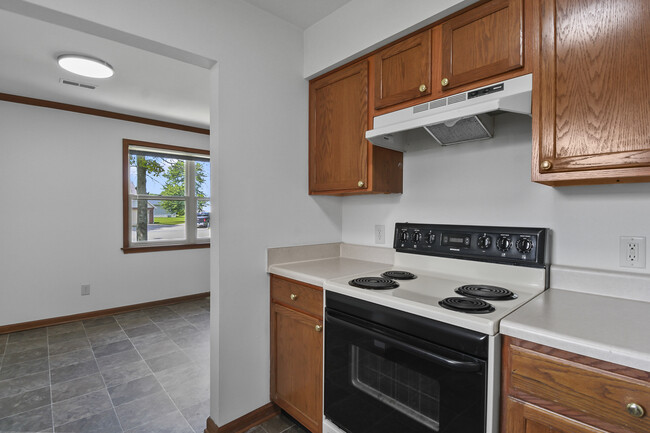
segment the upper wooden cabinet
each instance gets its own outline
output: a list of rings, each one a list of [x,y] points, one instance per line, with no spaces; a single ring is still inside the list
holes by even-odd
[[[309,167],[309,194],[329,194],[402,193],[402,153],[373,146],[364,137],[369,124],[368,107],[368,60],[366,59],[310,82]]]
[[[532,177],[534,181],[551,185],[561,185],[650,181],[650,24],[650,2],[646,0],[538,0],[534,3],[536,18],[540,24],[540,36],[536,51],[534,70],[533,111],[533,156]]]
[[[378,109],[405,102],[424,96],[431,95],[431,82],[432,78],[431,69],[432,60],[431,49],[431,30],[427,30],[380,51],[374,55],[375,102],[374,107]]]
[[[436,85],[441,87],[443,91],[454,89],[462,85],[505,73],[514,69],[523,67],[523,51],[524,47],[523,36],[523,0],[492,0],[445,21],[442,25],[442,42],[441,75],[437,80]]]

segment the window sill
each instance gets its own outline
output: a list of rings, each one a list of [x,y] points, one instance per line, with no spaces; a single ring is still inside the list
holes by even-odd
[[[149,246],[129,247],[125,247],[121,248],[124,254],[139,253],[151,252],[166,251],[180,250],[195,249],[210,248],[210,242],[203,242],[205,243],[190,244],[168,245]]]

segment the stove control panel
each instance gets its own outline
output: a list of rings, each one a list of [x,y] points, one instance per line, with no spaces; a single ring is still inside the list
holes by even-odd
[[[432,224],[397,223],[395,227],[394,248],[399,252],[429,255],[471,260],[535,267],[546,267],[548,263],[547,255],[548,229],[538,228],[482,226],[440,225]]]

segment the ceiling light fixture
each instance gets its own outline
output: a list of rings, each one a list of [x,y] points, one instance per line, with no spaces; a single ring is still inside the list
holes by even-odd
[[[114,74],[113,67],[103,60],[87,56],[71,54],[66,54],[58,57],[57,61],[60,67],[75,74],[92,78],[109,78]]]

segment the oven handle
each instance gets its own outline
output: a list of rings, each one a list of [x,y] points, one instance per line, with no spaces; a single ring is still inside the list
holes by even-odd
[[[334,316],[335,313],[326,310],[325,314],[326,318],[326,322],[333,322],[341,326],[357,331],[372,335],[376,338],[379,338],[404,351],[416,356],[427,360],[455,371],[464,372],[475,372],[481,370],[482,366],[480,362],[464,361],[460,361],[448,358],[444,356],[426,351],[412,345],[403,342],[385,333],[378,330],[369,328]],[[325,330],[327,333],[327,326]]]

